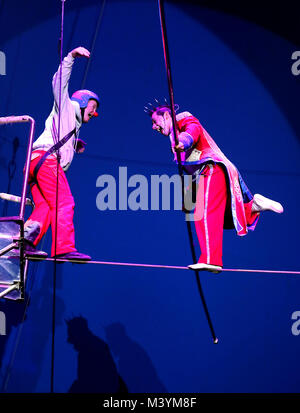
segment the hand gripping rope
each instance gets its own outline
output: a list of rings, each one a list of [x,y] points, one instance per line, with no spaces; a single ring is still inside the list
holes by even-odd
[[[31,204],[30,200],[26,199],[26,193],[28,180],[35,121],[30,116],[9,116],[11,117],[0,118],[0,125],[3,124],[23,122],[31,122],[30,136],[27,153],[24,176],[22,194],[21,198],[7,194],[1,193],[0,198],[22,203],[21,204],[19,217],[10,217],[0,218],[0,221],[7,221],[11,218],[20,225],[20,240],[15,240],[13,248],[20,248],[20,281],[17,285],[9,286],[8,289],[21,289],[23,298],[25,281],[24,279],[29,261],[39,261],[42,259],[35,257],[25,258],[23,242],[24,234],[24,214],[25,204]],[[158,0],[158,4],[164,56],[168,83],[170,101],[175,144],[178,145],[178,139],[176,127],[176,117],[174,107],[174,96],[172,80],[168,45],[163,0]],[[55,322],[56,280],[56,262],[63,262],[74,263],[78,264],[84,262],[77,260],[67,260],[56,258],[48,258],[44,261],[54,262],[53,289],[52,330],[51,376],[51,392],[54,392],[54,378]],[[88,261],[84,264],[105,265],[127,267],[164,269],[177,270],[187,270],[191,272],[187,267],[170,265],[118,262],[104,261]],[[60,54],[60,70],[59,79],[60,83],[58,117],[58,141],[60,137],[61,119],[61,95],[62,75],[63,41],[64,7],[65,0],[62,0],[61,21]],[[273,270],[251,269],[224,269],[223,267],[222,272],[236,272],[287,275],[300,275],[300,271]],[[218,342],[210,317],[204,296],[199,276],[199,271],[195,271],[196,279],[199,292],[211,333],[214,343]],[[196,257],[191,226],[191,221],[187,219],[186,222],[193,261],[196,262]],[[55,244],[55,254],[56,256],[57,234],[57,227],[58,183],[59,153],[57,153],[57,171],[56,194],[56,213]],[[177,156],[179,173],[182,183],[182,191],[184,190],[183,171],[180,154],[176,152]],[[97,34],[102,17],[105,0],[104,0],[98,20],[96,31],[93,42],[94,47]],[[88,66],[83,81],[84,84],[88,71]],[[1,293],[0,298],[6,294]],[[0,250],[0,258],[6,258],[1,256]],[[6,253],[2,250],[2,255]]]
[[[163,47],[165,64],[167,76],[172,118],[173,129],[174,133],[175,145],[178,146],[178,140],[176,124],[176,118],[174,106],[174,94],[171,74],[171,70],[169,52],[166,27],[164,7],[163,0],[158,0],[158,4],[160,19],[161,30]],[[210,316],[206,303],[199,275],[199,271],[195,271],[196,279],[199,292],[209,326],[212,336],[214,343],[218,343],[218,339],[216,336]],[[197,262],[193,239],[192,231],[191,226],[191,222],[187,219],[186,221],[190,245],[193,261],[195,263]],[[182,196],[184,193],[184,181],[183,170],[179,151],[176,151],[179,174],[181,179],[182,187]]]

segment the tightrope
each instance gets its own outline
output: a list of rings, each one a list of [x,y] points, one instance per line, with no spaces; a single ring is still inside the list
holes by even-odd
[[[180,270],[184,270],[195,271],[183,266],[164,265],[156,264],[132,263],[124,262],[102,261],[90,261],[72,260],[56,259],[56,261],[62,263],[66,262],[80,264],[93,264],[100,265],[123,266],[133,267],[152,268],[165,269]],[[249,269],[227,268],[223,268],[221,272],[239,272],[256,273],[279,274],[300,275],[300,271],[276,270]],[[27,259],[31,261],[55,261],[55,258],[49,258],[43,259],[36,257],[28,257]]]

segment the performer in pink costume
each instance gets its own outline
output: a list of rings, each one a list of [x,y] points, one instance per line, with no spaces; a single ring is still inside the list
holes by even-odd
[[[278,213],[283,213],[283,208],[281,204],[258,194],[252,195],[235,166],[229,161],[197,119],[189,112],[180,113],[176,116],[178,137],[179,144],[175,146],[170,105],[158,105],[145,108],[151,117],[153,129],[170,138],[172,149],[174,153],[174,159],[177,163],[176,150],[180,152],[182,166],[185,172],[192,175],[199,185],[202,178],[203,190],[197,193],[195,213],[195,225],[201,251],[198,263],[189,265],[189,269],[200,270],[205,270],[217,273],[221,271],[223,265],[222,258],[223,228],[229,229],[234,228],[239,236],[246,235],[249,229],[254,230],[261,212],[268,210]]]
[[[46,253],[35,248],[45,234],[50,224],[52,231],[52,256],[65,259],[90,260],[90,256],[78,252],[75,247],[75,237],[73,221],[74,207],[74,202],[65,173],[72,161],[75,152],[80,153],[84,151],[85,143],[78,138],[79,131],[83,123],[87,123],[93,117],[98,115],[96,111],[99,105],[99,97],[94,93],[88,90],[78,90],[69,98],[68,86],[74,61],[77,57],[90,57],[90,52],[81,46],[70,52],[62,61],[62,65],[54,75],[52,83],[54,98],[54,104],[51,112],[45,123],[45,129],[38,139],[34,142],[30,168],[29,181],[35,205],[35,209],[25,224],[25,255],[30,256],[47,257]],[[57,172],[58,174],[58,204],[56,200]],[[60,108],[60,132],[58,135],[59,119],[59,106]],[[56,251],[55,248],[55,240],[56,224],[57,226]],[[56,208],[57,210],[57,225],[56,222]],[[59,166],[56,158],[59,157]]]

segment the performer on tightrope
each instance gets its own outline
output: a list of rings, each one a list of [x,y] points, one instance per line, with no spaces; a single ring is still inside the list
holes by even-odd
[[[176,115],[178,143],[176,147],[174,137],[171,112],[171,107],[167,104],[156,104],[145,107],[145,111],[151,116],[153,129],[170,138],[174,159],[177,163],[177,156],[175,150],[179,151],[183,168],[186,173],[192,175],[197,184],[198,189],[202,178],[202,190],[197,192],[195,215],[195,227],[201,250],[201,254],[198,263],[187,266],[194,270],[205,270],[217,273],[221,271],[223,266],[222,259],[223,228],[228,229],[235,228],[239,236],[246,235],[249,229],[254,230],[261,212],[268,210],[278,213],[283,213],[283,208],[281,204],[258,194],[252,195],[235,166],[229,161],[197,119],[190,112],[183,112]]]
[[[25,224],[25,255],[47,258],[47,253],[35,249],[51,223],[52,235],[52,248],[51,255],[64,259],[91,260],[90,256],[78,252],[75,247],[75,238],[73,221],[74,207],[74,202],[65,173],[72,161],[74,154],[83,152],[86,144],[78,138],[79,130],[83,123],[87,123],[93,117],[99,115],[96,111],[99,105],[99,97],[93,92],[86,90],[78,90],[69,98],[68,86],[75,58],[82,56],[88,58],[90,57],[90,52],[81,46],[71,51],[62,62],[62,72],[58,69],[53,78],[52,84],[54,97],[54,104],[51,112],[46,121],[44,131],[34,143],[30,167],[29,181],[33,198],[35,205],[35,209]],[[56,208],[57,210],[57,241],[55,250]],[[56,201],[57,169],[58,171],[58,205]],[[59,120],[59,109],[60,107],[60,132],[58,136]],[[57,156],[59,160],[58,166]]]

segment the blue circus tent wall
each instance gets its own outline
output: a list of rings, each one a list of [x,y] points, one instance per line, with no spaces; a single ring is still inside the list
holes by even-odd
[[[297,276],[244,273],[202,274],[201,281],[219,340],[219,345],[213,345],[192,272],[90,265],[63,264],[57,268],[57,278],[54,388],[56,392],[294,392],[299,392],[299,370],[298,351],[300,337],[294,334],[292,314],[300,309]],[[292,54],[298,48],[295,43],[254,22],[231,14],[190,3],[166,2],[166,10],[175,98],[182,111],[187,110],[196,115],[225,153],[239,169],[252,192],[258,192],[282,202],[286,210],[281,216],[265,212],[254,232],[240,239],[232,230],[224,232],[224,267],[229,268],[247,268],[299,270],[298,239],[299,230],[298,215],[299,159],[300,151],[298,113],[299,78],[292,73]],[[98,260],[180,265],[185,266],[192,262],[182,211],[118,210],[99,211],[96,200],[101,189],[95,184],[103,174],[114,176],[118,191],[120,167],[126,168],[128,179],[137,173],[150,179],[151,175],[176,174],[167,139],[151,131],[151,120],[143,113],[143,106],[151,99],[168,97],[156,1],[111,1],[106,2],[92,58],[84,87],[96,91],[100,97],[99,117],[82,128],[81,136],[88,144],[84,154],[76,155],[67,175],[76,204],[75,213],[76,247]],[[0,76],[1,93],[0,115],[29,114],[36,120],[36,137],[42,132],[45,120],[52,106],[51,79],[58,66],[58,43],[60,27],[60,2],[30,2],[14,2],[20,12],[16,14],[11,2],[0,2],[1,51],[6,55],[6,75]],[[0,300],[0,310],[6,316],[6,335],[0,335],[0,387],[2,392],[50,392],[53,265],[46,262],[31,265],[25,303]],[[27,126],[17,125],[0,128],[0,160],[1,192],[20,193],[28,132]],[[98,1],[66,1],[64,54],[77,46],[91,47],[101,6]],[[74,66],[69,88],[70,92],[82,87],[87,61],[78,58]],[[13,215],[16,207],[2,203],[1,214]],[[51,237],[49,232],[40,246],[50,253]]]

